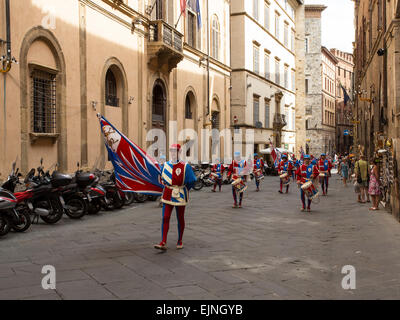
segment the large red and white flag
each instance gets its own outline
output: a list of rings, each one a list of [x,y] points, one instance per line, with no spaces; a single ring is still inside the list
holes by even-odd
[[[187,0],[180,0],[180,4],[181,12],[182,15],[185,16],[186,10]]]

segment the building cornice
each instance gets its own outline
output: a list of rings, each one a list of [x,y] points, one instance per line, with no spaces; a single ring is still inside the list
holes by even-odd
[[[244,68],[235,68],[237,69],[232,69],[232,73],[237,72],[246,72],[269,84],[274,86],[288,93],[290,93],[296,95],[296,92],[290,90],[270,80],[269,80],[262,76],[248,69]]]
[[[323,53],[325,52],[327,56],[331,58],[332,61],[336,64],[338,64],[339,61],[338,60],[325,46],[324,47],[323,45],[321,49]]]

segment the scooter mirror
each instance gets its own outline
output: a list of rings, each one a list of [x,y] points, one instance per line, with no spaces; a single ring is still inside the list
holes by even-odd
[[[40,161],[40,165],[43,166],[43,158],[41,158]]]
[[[35,172],[35,170],[33,167],[27,175],[24,181],[24,183],[28,183],[30,179],[34,176]]]

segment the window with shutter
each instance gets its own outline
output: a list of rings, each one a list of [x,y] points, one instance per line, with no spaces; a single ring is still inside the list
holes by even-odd
[[[254,126],[256,126],[256,122],[260,121],[259,120],[259,98],[258,96],[254,96],[253,99],[253,120]]]
[[[267,99],[265,102],[265,122],[264,127],[266,128],[270,128],[270,103]]]

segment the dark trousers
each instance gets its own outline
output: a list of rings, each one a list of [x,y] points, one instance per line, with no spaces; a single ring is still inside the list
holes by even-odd
[[[303,207],[303,209],[306,209],[306,199],[304,191],[301,188],[301,199]],[[308,201],[307,209],[308,208],[309,210],[312,202],[312,200],[311,199],[307,199]]]
[[[237,204],[237,193],[238,193],[236,188],[233,185],[232,187],[232,191],[233,195],[234,203]],[[239,204],[242,204],[243,194],[243,192],[239,194]]]

